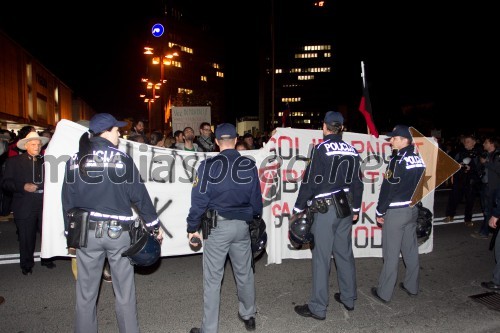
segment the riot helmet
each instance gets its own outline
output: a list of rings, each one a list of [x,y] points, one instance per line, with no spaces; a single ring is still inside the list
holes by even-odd
[[[124,252],[122,254],[123,257],[128,257],[132,265],[141,266],[149,266],[155,263],[159,259],[161,252],[161,246],[158,240],[152,234],[148,232],[144,232],[144,234],[132,245]]]
[[[263,252],[264,251],[267,244],[267,233],[264,231],[259,237],[255,243],[253,241],[252,244],[252,251],[254,258],[259,257],[262,251]]]
[[[264,221],[260,216],[256,216],[249,224],[252,251],[254,258],[259,257],[263,250],[264,251],[267,244],[267,240],[266,225]]]
[[[313,245],[314,241],[314,236],[310,231],[313,221],[313,216],[306,210],[302,215],[291,223],[290,223],[288,235],[289,239],[294,247],[299,248],[305,244],[309,244]]]

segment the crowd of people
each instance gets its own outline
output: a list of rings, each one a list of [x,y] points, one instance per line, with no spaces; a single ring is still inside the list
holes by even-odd
[[[170,137],[157,130],[146,135],[143,121],[136,121],[126,139],[155,146],[195,152],[220,152],[201,162],[194,177],[189,214],[186,218],[187,241],[192,247],[200,246],[199,238],[203,236],[203,315],[200,328],[194,327],[190,332],[218,333],[220,295],[226,258],[230,258],[237,286],[238,316],[248,331],[256,330],[256,305],[252,250],[248,222],[262,214],[262,196],[255,162],[240,155],[239,150],[260,149],[265,142],[265,137],[255,138],[250,132],[239,136],[232,124],[219,124],[213,132],[211,123],[201,122],[197,134],[191,126],[175,132]],[[334,293],[334,299],[348,311],[354,311],[357,297],[356,267],[352,246],[352,224],[357,222],[361,209],[363,190],[360,155],[355,148],[341,139],[345,120],[340,112],[328,111],[323,120],[323,141],[314,146],[301,183],[289,225],[309,214],[307,242],[311,243],[312,259],[312,277],[310,297],[306,304],[295,306],[294,310],[299,316],[322,320],[326,318],[329,296],[331,266],[335,265],[338,276],[339,291]],[[426,168],[407,125],[397,125],[386,137],[394,152],[387,164],[376,207],[376,222],[382,230],[382,263],[377,285],[371,288],[372,296],[381,303],[390,303],[397,286],[411,298],[419,294],[419,261],[417,235],[417,207],[411,205],[412,196]],[[73,181],[64,183],[61,194],[64,213],[75,207],[90,208],[89,228],[95,230],[103,224],[109,228],[111,221],[123,231],[130,230],[132,222],[132,206],[137,209],[148,230],[160,243],[163,237],[158,217],[148,192],[131,158],[118,150],[117,159],[124,164],[132,182],[93,182],[88,172],[111,172],[93,168],[100,152],[117,152],[121,128],[127,124],[106,113],[95,114],[87,124],[88,130],[81,137],[78,150],[66,164],[66,173]],[[22,275],[33,274],[36,234],[42,232],[42,214],[44,186],[43,154],[52,134],[50,130],[38,132],[32,126],[24,126],[16,136],[10,131],[0,131],[0,152],[1,216],[12,214],[17,230]],[[130,246],[129,233],[90,232],[87,247],[75,249],[78,274],[76,283],[75,332],[97,332],[96,302],[99,296],[99,285],[105,262],[109,266],[105,272],[113,282],[116,316],[120,332],[139,332],[133,265],[120,254]],[[479,197],[484,218],[472,236],[479,239],[498,237],[497,226],[500,215],[500,150],[497,137],[489,136],[479,140],[470,135],[464,135],[458,148],[447,151],[462,167],[451,179],[446,222],[453,222],[459,203],[465,202],[464,220],[466,225],[472,226],[472,207]],[[485,289],[500,290],[500,240],[495,245],[495,266],[492,280],[481,284]],[[208,235],[200,234],[201,222],[207,211],[217,217]],[[227,176],[220,182],[211,182],[215,174],[234,171],[235,167],[243,167],[237,174],[250,182]],[[398,286],[398,269],[400,254],[405,264],[404,277]],[[56,267],[52,259],[42,259],[41,264],[50,269]],[[65,213],[65,232],[69,224]],[[104,167],[114,169],[114,163]],[[0,296],[0,305],[6,300]]]
[[[186,127],[181,130],[176,130],[170,135],[165,134],[158,130],[153,130],[149,135],[145,133],[145,126],[143,121],[139,121],[133,123],[132,128],[126,136],[127,139],[133,141],[160,147],[197,152],[219,152],[220,148],[215,141],[215,134],[209,122],[203,122],[199,124],[198,133],[191,127]],[[238,150],[249,150],[262,148],[269,138],[267,135],[257,135],[247,132],[241,135],[238,135],[236,145]]]
[[[470,227],[474,227],[474,223],[472,217],[472,211],[478,199],[483,213],[483,219],[479,225],[470,235],[475,238],[487,240],[495,229],[489,227],[489,222],[493,210],[497,205],[496,197],[500,189],[500,148],[498,138],[493,135],[487,135],[478,140],[474,135],[463,135],[459,139],[457,144],[449,145],[447,152],[461,167],[449,180],[448,186],[450,190],[449,200],[447,205],[445,223],[454,221],[458,205],[464,202],[464,221],[466,226]]]

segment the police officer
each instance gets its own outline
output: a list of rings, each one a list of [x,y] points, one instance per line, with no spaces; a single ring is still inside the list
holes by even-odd
[[[419,269],[418,246],[416,230],[417,224],[418,210],[417,206],[410,206],[413,195],[421,178],[425,171],[425,165],[412,143],[412,137],[408,127],[404,125],[397,125],[392,132],[387,133],[392,149],[398,151],[389,162],[380,191],[376,211],[376,222],[382,226],[382,244],[383,266],[379,277],[378,286],[371,289],[372,295],[380,301],[386,303],[391,300],[397,279],[400,253],[401,253],[406,267],[405,281],[399,284],[400,288],[411,296],[418,295],[418,279]]]
[[[189,241],[192,246],[196,246],[194,239],[201,237],[199,233],[200,219],[207,209],[215,210],[217,218],[216,227],[211,230],[208,238],[204,240],[203,263],[203,298],[204,303],[202,324],[201,328],[192,328],[189,333],[218,333],[219,323],[220,290],[227,255],[229,255],[236,281],[239,304],[238,317],[244,323],[247,330],[255,330],[255,318],[256,310],[254,277],[252,267],[252,252],[248,221],[253,220],[254,216],[261,215],[263,206],[259,179],[256,166],[254,161],[241,155],[235,148],[237,137],[236,129],[232,124],[224,123],[215,128],[216,143],[220,148],[220,154],[201,162],[193,186],[191,196],[191,206],[187,220],[187,229]]]
[[[319,202],[325,202],[329,205],[327,211],[323,213],[315,213],[311,231],[314,236],[314,245],[312,249],[312,289],[309,303],[295,306],[295,310],[299,315],[324,321],[329,301],[329,279],[331,264],[331,257],[333,252],[337,269],[340,292],[334,294],[335,300],[340,303],[349,311],[354,310],[354,302],[357,297],[355,262],[352,247],[352,223],[358,219],[362,199],[363,185],[359,172],[360,158],[356,149],[349,144],[342,140],[343,118],[341,113],[333,111],[328,111],[325,116],[323,124],[324,141],[314,147],[308,166],[295,203],[292,221],[304,211],[310,200],[314,206]],[[348,215],[340,218],[332,205],[333,196],[338,195],[340,191],[348,192],[352,202]]]
[[[104,261],[107,256],[110,265],[115,297],[115,310],[120,332],[139,332],[135,290],[134,269],[127,257],[122,257],[122,253],[130,247],[129,229],[134,220],[131,206],[135,205],[140,216],[146,223],[147,228],[157,233],[157,239],[162,240],[162,233],[159,229],[159,219],[146,188],[131,157],[117,149],[120,134],[119,127],[126,126],[126,122],[118,121],[109,113],[98,113],[90,120],[89,131],[84,133],[80,139],[79,150],[66,164],[66,176],[62,189],[62,202],[66,233],[68,228],[67,210],[76,207],[83,208],[90,211],[88,238],[88,245],[76,250],[78,270],[78,278],[76,282],[76,297],[75,332],[87,333],[98,331],[96,307]]]

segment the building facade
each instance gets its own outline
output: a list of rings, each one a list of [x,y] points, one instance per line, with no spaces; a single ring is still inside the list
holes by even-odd
[[[89,119],[94,112],[85,102],[77,98],[73,99],[73,91],[5,33],[0,31],[0,127],[6,129],[18,129],[26,125],[31,125],[37,128],[45,128],[50,125],[55,126],[60,119],[65,119],[77,121],[81,119]]]

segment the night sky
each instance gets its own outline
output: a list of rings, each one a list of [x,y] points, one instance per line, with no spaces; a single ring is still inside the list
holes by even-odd
[[[395,3],[353,0],[334,2],[335,15],[336,53],[339,75],[345,83],[345,98],[347,103],[358,104],[361,93],[360,61],[364,59],[375,121],[384,130],[391,130],[383,127],[398,120],[407,121],[401,111],[403,105],[434,103],[431,115],[423,113],[423,117],[431,117],[438,127],[470,132],[482,127],[491,127],[491,115],[498,112],[493,103],[495,74],[494,46],[492,17],[493,9],[479,4],[466,6],[437,6],[435,1],[409,1]],[[32,1],[0,2],[0,27],[99,112],[132,116],[146,108],[137,96],[138,81],[144,71],[136,65],[141,63],[144,29],[149,30],[148,17],[157,15],[159,6],[150,5],[159,1],[130,1],[126,2],[110,1]],[[259,43],[259,34],[252,31],[265,19],[255,6],[262,1],[240,2],[245,10],[226,6],[214,12],[206,1],[191,1],[205,7],[199,13],[209,13],[225,31],[240,33],[243,38],[237,43],[230,43],[233,48],[227,57],[250,63],[257,63],[255,49]],[[235,87],[229,91],[228,107],[244,115],[257,115],[257,99],[256,78],[244,84],[236,79],[244,73],[241,67],[228,61],[227,74],[228,86]],[[224,13],[236,12],[239,18],[224,17]],[[256,100],[243,105],[241,100]],[[293,9],[288,15],[293,18]],[[225,40],[232,40],[229,34]]]

